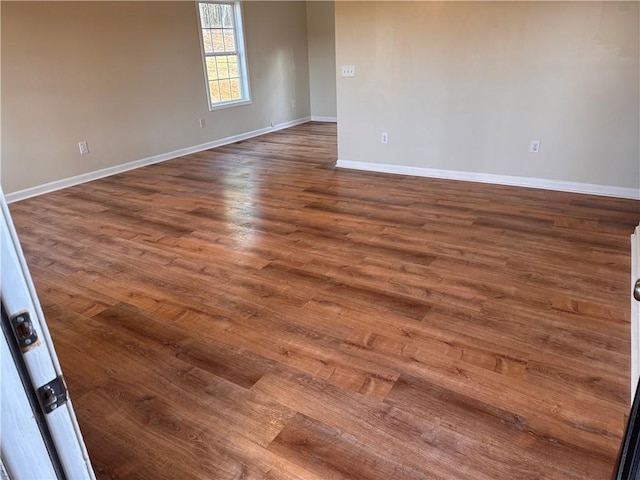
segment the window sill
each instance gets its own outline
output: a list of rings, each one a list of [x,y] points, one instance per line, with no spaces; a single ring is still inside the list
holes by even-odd
[[[228,108],[246,105],[248,105],[252,103],[252,102],[251,98],[247,100],[241,100],[212,105],[210,103],[209,110],[211,111],[220,110]]]

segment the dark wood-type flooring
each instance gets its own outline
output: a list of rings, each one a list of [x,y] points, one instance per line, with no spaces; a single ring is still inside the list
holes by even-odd
[[[640,218],[640,203],[636,201],[491,185],[369,173],[336,169],[336,125],[311,123],[11,204],[11,209],[40,297],[98,478],[191,479],[609,479],[629,409],[629,308],[630,234]]]

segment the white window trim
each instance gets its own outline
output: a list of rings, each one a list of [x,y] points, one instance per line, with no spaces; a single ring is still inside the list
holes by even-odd
[[[251,92],[248,69],[248,60],[246,50],[246,41],[244,31],[242,5],[242,1],[208,0],[196,0],[196,9],[198,30],[198,34],[201,50],[201,55],[203,66],[203,73],[205,81],[205,89],[209,111],[214,111],[239,106],[252,104]],[[235,25],[237,49],[239,57],[239,67],[242,81],[241,86],[243,90],[243,98],[239,100],[235,100],[226,102],[212,103],[211,98],[207,68],[205,50],[202,35],[202,24],[199,5],[202,3],[227,4],[233,6]]]

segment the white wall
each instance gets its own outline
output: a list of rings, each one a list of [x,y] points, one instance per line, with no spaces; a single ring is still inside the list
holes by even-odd
[[[124,2],[3,2],[1,31],[2,65],[2,185],[6,194],[66,178],[212,141],[309,116],[309,77],[305,2],[243,2],[249,71],[253,104],[209,112],[199,42],[195,1]],[[91,154],[79,156],[78,141],[87,140]],[[199,127],[199,118],[206,119],[206,128]]]
[[[2,154],[0,180],[8,193],[243,133],[310,116],[333,117],[336,65],[356,64],[356,78],[338,78],[339,159],[404,167],[527,177],[638,189],[640,185],[640,145],[638,2],[340,2],[335,3],[336,43],[332,43],[333,2],[244,2],[244,9],[253,105],[208,112],[199,45],[194,2],[3,2],[1,23],[2,67]],[[534,156],[527,151],[532,138],[542,140],[542,151]],[[76,143],[87,139],[91,153],[80,157]],[[389,132],[390,144],[380,145],[380,132]],[[207,127],[201,130],[198,119],[205,118]]]
[[[336,71],[335,48],[335,6],[334,1],[321,1],[307,1],[307,23],[309,62],[310,104],[312,118],[335,119],[336,115]]]
[[[639,4],[635,2],[336,2],[336,64],[355,64],[356,78],[337,78],[339,158],[345,161],[527,177],[638,189],[640,185]],[[529,154],[529,142],[535,138],[542,141],[540,154]],[[389,132],[389,143],[383,146],[379,140],[382,132]]]

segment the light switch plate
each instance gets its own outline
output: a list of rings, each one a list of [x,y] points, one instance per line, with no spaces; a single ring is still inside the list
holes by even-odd
[[[342,68],[342,77],[355,77],[355,66],[353,65],[343,65]]]

